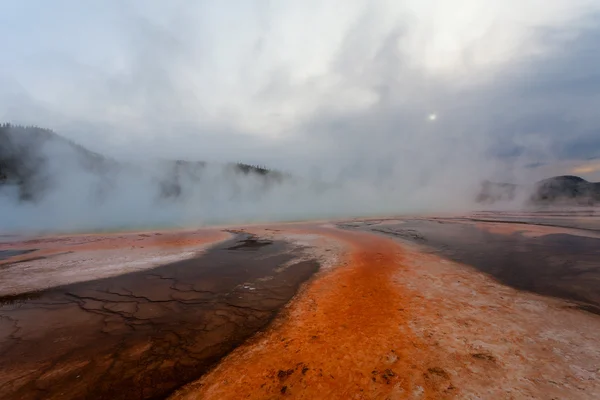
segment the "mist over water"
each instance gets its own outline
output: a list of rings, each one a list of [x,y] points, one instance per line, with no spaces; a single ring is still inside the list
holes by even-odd
[[[448,203],[457,199],[455,186],[446,188],[455,195],[441,198],[427,192],[431,186],[431,181],[420,184],[414,180],[402,182],[394,175],[385,178],[381,175],[363,179],[345,178],[327,182],[289,174],[275,177],[241,173],[230,166],[216,163],[180,171],[174,179],[172,162],[154,161],[110,166],[106,171],[86,170],[75,152],[65,143],[46,143],[40,150],[45,160],[40,175],[33,179],[32,199],[22,200],[18,185],[9,183],[0,186],[2,232],[41,230],[87,230],[171,227],[175,226],[186,227],[215,224],[359,216],[425,211],[436,209],[460,209],[461,203]],[[171,184],[177,185],[176,195],[169,194],[169,189]],[[473,201],[470,193],[464,200]],[[441,182],[436,191],[445,187]]]
[[[579,169],[588,180],[597,177],[600,144],[597,88],[600,84],[600,31],[596,24],[600,7],[595,1],[529,1],[485,2],[464,0],[455,2],[432,1],[256,2],[223,3],[203,2],[108,1],[93,5],[61,0],[52,7],[36,1],[0,5],[0,17],[13,22],[0,41],[9,51],[0,58],[0,121],[54,129],[58,134],[114,160],[118,166],[99,173],[82,168],[80,157],[71,145],[59,141],[42,144],[44,195],[34,201],[21,201],[15,184],[0,185],[0,230],[81,230],[176,226],[430,212],[466,211],[481,207],[475,200],[483,180],[524,184]],[[166,160],[208,161],[206,166],[195,172],[185,171],[176,176],[182,192],[177,196],[160,196],[161,181],[171,179],[172,167]],[[257,175],[235,173],[227,162],[258,164],[283,172],[284,179],[269,180]],[[515,208],[523,207],[525,195],[500,206]]]

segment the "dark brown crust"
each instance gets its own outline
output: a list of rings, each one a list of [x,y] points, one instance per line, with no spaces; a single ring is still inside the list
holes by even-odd
[[[0,310],[0,399],[153,399],[163,398],[180,386],[201,376],[209,367],[255,332],[268,324],[279,309],[290,300],[300,285],[319,268],[315,261],[296,262],[284,269],[277,268],[295,258],[290,246],[283,242],[260,240],[250,235],[240,234],[235,239],[223,243],[197,258],[147,270],[94,281],[73,284],[39,292],[1,298]]]

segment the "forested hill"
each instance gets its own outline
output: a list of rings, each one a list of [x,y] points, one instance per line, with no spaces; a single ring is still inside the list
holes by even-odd
[[[133,164],[125,160],[117,160],[89,150],[63,137],[51,130],[34,126],[18,126],[5,123],[0,125],[0,189],[7,190],[21,202],[36,201],[43,198],[56,187],[67,184],[76,179],[84,179],[86,184],[91,183],[100,194],[110,191],[119,175],[124,173],[129,175],[144,174],[155,187],[157,197],[171,199],[181,197],[196,184],[200,186],[203,178],[211,168],[221,171],[219,179],[235,176],[258,179],[258,185],[275,184],[285,178],[282,173],[260,166],[241,163],[209,164],[203,161],[165,160],[149,162],[142,166]],[[83,182],[71,182],[78,184]]]
[[[529,186],[518,185],[510,183],[503,183],[486,181],[482,184],[481,189],[476,199],[478,203],[491,205],[490,204],[513,201],[519,198],[527,204],[541,206],[549,205],[580,206],[595,206],[600,205],[600,182],[590,182],[578,176],[566,175],[545,179]]]

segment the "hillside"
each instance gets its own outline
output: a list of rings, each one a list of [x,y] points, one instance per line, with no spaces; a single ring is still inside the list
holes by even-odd
[[[528,205],[540,205],[591,206],[600,204],[600,182],[590,182],[580,177],[568,175],[557,176],[542,180],[530,186],[521,186],[510,183],[503,183],[484,181],[477,196],[476,201],[481,204],[492,204],[505,201],[513,201],[521,194]]]
[[[134,165],[105,156],[89,150],[59,135],[51,130],[33,126],[17,126],[3,123],[0,127],[0,188],[10,187],[20,202],[36,201],[44,198],[49,191],[65,180],[85,175],[86,180],[93,181],[100,196],[111,188],[117,176],[122,173],[131,175],[142,174],[149,177],[155,187],[156,197],[164,199],[175,199],[185,194],[186,190],[191,190],[194,183],[199,183],[210,168],[218,168],[222,180],[226,176],[235,176],[257,178],[261,183],[268,184],[280,182],[284,176],[279,172],[262,167],[240,163],[232,163],[221,165],[210,165],[204,161],[165,160],[152,163],[151,168],[146,165]]]
[[[3,123],[0,127],[0,184],[16,186],[18,192],[18,196],[21,201],[30,201],[39,199],[49,188],[56,177],[51,176],[50,159],[51,155],[57,159],[64,157],[69,157],[76,167],[86,172],[101,176],[116,170],[120,167],[116,161],[86,149],[81,146],[58,135],[51,130],[32,126],[31,127],[15,126]]]
[[[567,176],[558,176],[543,180],[537,183],[533,194],[531,200],[536,203],[571,203],[581,205],[591,205],[600,204],[600,182],[589,182],[582,178],[575,176],[565,175]]]

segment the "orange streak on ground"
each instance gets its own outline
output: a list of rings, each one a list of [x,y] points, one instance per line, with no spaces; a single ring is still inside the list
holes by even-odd
[[[412,294],[394,283],[395,273],[410,273],[402,264],[402,248],[391,240],[370,234],[319,228],[305,233],[317,233],[341,240],[350,246],[350,253],[345,264],[322,274],[306,286],[284,315],[269,329],[236,350],[207,375],[174,395],[174,399],[265,399],[287,397],[302,399],[347,399],[440,398],[454,397],[456,391],[444,370],[440,368],[422,341],[413,334],[408,324]]]

